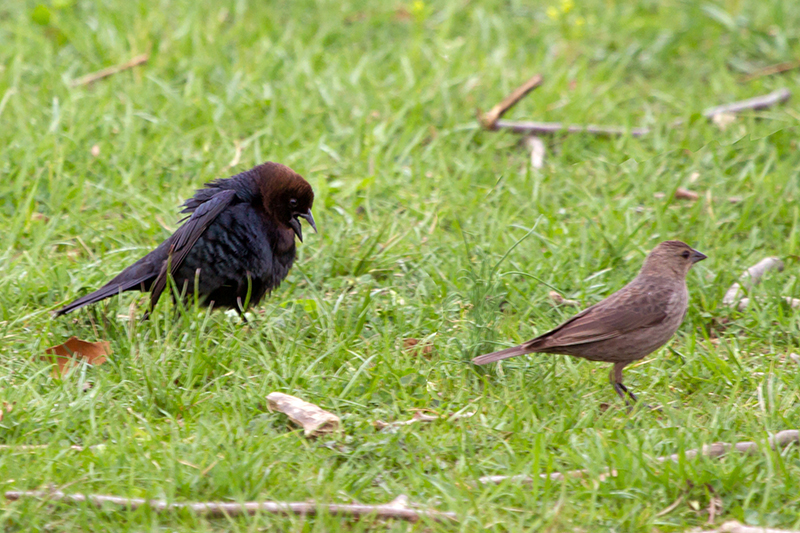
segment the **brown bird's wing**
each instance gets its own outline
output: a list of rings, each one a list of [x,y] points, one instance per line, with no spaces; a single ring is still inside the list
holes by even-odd
[[[636,330],[654,326],[664,321],[667,317],[666,303],[655,295],[651,297],[634,290],[621,291],[576,315],[558,327],[522,345],[530,351],[540,351],[550,348],[571,346],[608,340]]]
[[[163,264],[158,276],[151,287],[151,310],[155,306],[166,286],[167,275],[174,275],[180,267],[194,245],[220,213],[230,205],[236,197],[236,190],[224,190],[215,195],[195,209],[189,218],[172,236],[169,241],[169,254],[167,259]]]
[[[611,339],[638,329],[653,326],[663,321],[667,315],[664,302],[659,302],[657,295],[643,295],[633,287],[627,286],[608,298],[582,311],[554,329],[536,338],[514,347],[474,358],[472,362],[481,365],[525,354],[544,351],[548,349],[591,343]]]

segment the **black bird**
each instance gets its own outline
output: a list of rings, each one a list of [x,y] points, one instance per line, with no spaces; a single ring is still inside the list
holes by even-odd
[[[237,309],[242,315],[248,305],[258,304],[266,293],[277,287],[288,274],[296,256],[295,235],[302,242],[300,218],[305,218],[316,232],[311,210],[315,195],[309,183],[287,166],[271,162],[266,162],[240,174],[208,183],[183,204],[182,213],[188,213],[181,226],[154,250],[127,268],[101,288],[76,300],[53,313],[57,317],[125,291],[137,290],[151,293],[150,310],[155,306],[166,286],[168,274],[188,300],[196,290],[202,305]]]

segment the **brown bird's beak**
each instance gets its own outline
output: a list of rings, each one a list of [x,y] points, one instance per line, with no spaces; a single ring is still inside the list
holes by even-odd
[[[301,225],[297,217],[302,217],[309,223],[316,233],[318,232],[310,209],[305,213],[301,213],[295,214],[293,218],[290,221],[290,226],[300,241],[303,242]]]
[[[692,264],[696,263],[703,260],[707,258],[708,257],[704,254],[696,250],[693,250],[691,255],[690,257]]]

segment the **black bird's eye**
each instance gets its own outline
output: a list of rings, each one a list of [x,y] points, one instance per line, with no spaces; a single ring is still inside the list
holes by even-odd
[[[684,251],[681,255],[683,258],[688,259],[690,255],[690,252],[688,251]]]
[[[290,206],[294,208],[295,207],[297,206],[297,199],[293,198],[291,198],[289,204],[290,202]]]

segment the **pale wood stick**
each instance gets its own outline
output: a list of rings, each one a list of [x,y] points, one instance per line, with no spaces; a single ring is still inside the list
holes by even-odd
[[[683,455],[688,459],[692,459],[698,456],[705,456],[713,458],[721,457],[730,451],[735,451],[745,454],[752,454],[759,451],[758,443],[749,441],[731,444],[722,442],[713,443],[698,449],[687,450]],[[768,439],[769,446],[774,449],[794,443],[800,443],[800,430],[783,430]],[[533,483],[533,478],[526,475],[505,476],[498,475],[496,476],[486,476],[479,478],[479,483],[492,483],[496,484],[506,481],[518,482],[528,484]],[[540,479],[561,480],[567,477],[575,477],[580,478],[585,477],[589,474],[589,470],[581,469],[564,473],[556,472],[549,474],[539,474]],[[679,461],[681,454],[674,454],[667,456],[655,458],[656,462]],[[607,470],[599,476],[600,481],[617,475],[617,470]]]
[[[709,108],[703,111],[703,115],[709,119],[718,114],[723,113],[729,113],[733,114],[748,110],[758,110],[767,108],[787,101],[791,97],[791,93],[787,88],[782,88],[768,94],[740,101]]]
[[[513,121],[498,120],[495,125],[495,129],[509,129],[516,133],[540,135],[548,135],[562,133],[585,133],[603,136],[618,136],[629,134],[634,137],[640,137],[646,135],[651,131],[647,128],[626,128],[617,126],[573,125],[567,125],[555,122]]]
[[[737,81],[742,82],[747,82],[760,77],[781,73],[798,68],[800,68],[800,61],[791,61],[765,67],[742,77]]]
[[[149,53],[141,54],[124,63],[110,67],[94,72],[73,80],[69,83],[70,87],[75,87],[87,85],[104,78],[129,69],[147,62],[149,58]]]
[[[515,90],[489,111],[483,114],[479,113],[479,119],[484,128],[492,130],[496,128],[496,124],[500,117],[516,104],[530,92],[542,84],[543,78],[540,74],[536,74]]]
[[[244,515],[252,515],[260,513],[291,515],[315,515],[321,512],[327,512],[331,514],[356,517],[373,516],[381,518],[393,518],[411,521],[416,521],[423,517],[437,521],[456,520],[456,513],[417,509],[407,507],[407,499],[398,499],[388,504],[377,505],[357,504],[323,504],[312,502],[253,501],[240,503],[230,502],[200,502],[170,503],[163,500],[148,500],[140,498],[130,498],[107,495],[39,491],[7,491],[4,496],[9,500],[20,500],[25,498],[62,501],[70,503],[89,503],[99,507],[106,503],[131,509],[148,506],[155,512],[165,512],[184,509],[206,516],[214,517]]]

